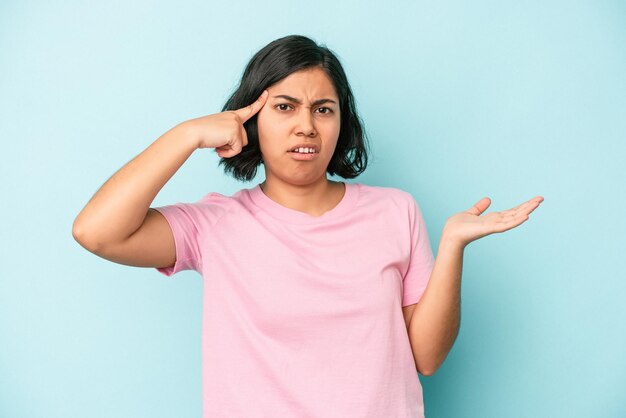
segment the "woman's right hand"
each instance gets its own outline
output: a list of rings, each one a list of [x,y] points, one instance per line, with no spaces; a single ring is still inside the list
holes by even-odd
[[[267,99],[268,93],[266,89],[257,100],[251,104],[242,108],[235,110],[230,110],[189,120],[185,123],[190,126],[199,148],[215,148],[215,150],[220,157],[229,158],[234,156],[241,152],[242,148],[248,144],[248,138],[243,124],[260,110],[264,105]]]

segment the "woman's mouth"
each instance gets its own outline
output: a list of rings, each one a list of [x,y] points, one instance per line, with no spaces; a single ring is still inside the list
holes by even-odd
[[[317,158],[319,154],[318,152],[306,152],[308,150],[304,149],[305,152],[294,151],[288,151],[288,152],[294,160],[303,161],[308,161],[313,160]]]

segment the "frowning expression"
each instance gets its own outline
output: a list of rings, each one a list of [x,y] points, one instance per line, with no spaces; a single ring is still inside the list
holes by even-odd
[[[340,129],[340,115],[339,100],[332,81],[323,69],[314,67],[295,72],[267,89],[269,93],[267,101],[258,114],[257,124],[260,148],[266,171],[266,177],[274,175],[288,181],[303,184],[325,177],[327,167],[336,147]],[[298,144],[305,148],[314,148],[315,154],[308,154],[291,152]]]

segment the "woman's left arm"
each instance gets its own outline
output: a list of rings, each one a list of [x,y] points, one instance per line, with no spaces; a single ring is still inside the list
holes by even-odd
[[[463,255],[465,247],[471,242],[490,234],[503,232],[519,225],[527,220],[529,215],[544,199],[540,195],[509,210],[490,213],[484,216],[480,216],[491,204],[490,198],[484,198],[479,201],[469,210],[455,214],[448,219],[444,227],[433,269],[425,292],[413,311],[408,329],[409,338],[417,369],[423,375],[432,375],[442,364],[449,352],[458,334],[460,323],[460,295]]]

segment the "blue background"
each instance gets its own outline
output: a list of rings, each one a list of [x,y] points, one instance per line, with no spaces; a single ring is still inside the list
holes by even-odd
[[[191,270],[167,279],[155,270],[111,263],[84,250],[71,236],[72,223],[80,210],[110,176],[175,124],[218,111],[236,86],[246,63],[260,47],[287,34],[304,34],[334,50],[345,67],[373,148],[368,171],[352,181],[399,188],[411,192],[422,208],[435,253],[445,220],[487,195],[493,201],[487,212],[505,210],[539,194],[546,200],[520,227],[475,241],[465,249],[460,333],[446,361],[434,376],[422,377],[427,417],[626,417],[625,203],[626,65],[626,2],[615,1],[340,2],[323,0],[312,2],[81,2],[5,1],[0,4],[0,112],[2,221],[0,299],[0,417],[199,417],[201,413],[201,277]],[[199,149],[159,193],[152,206],[195,201],[211,190],[229,194],[264,180],[262,166],[254,183],[240,183],[224,175],[215,153]]]

